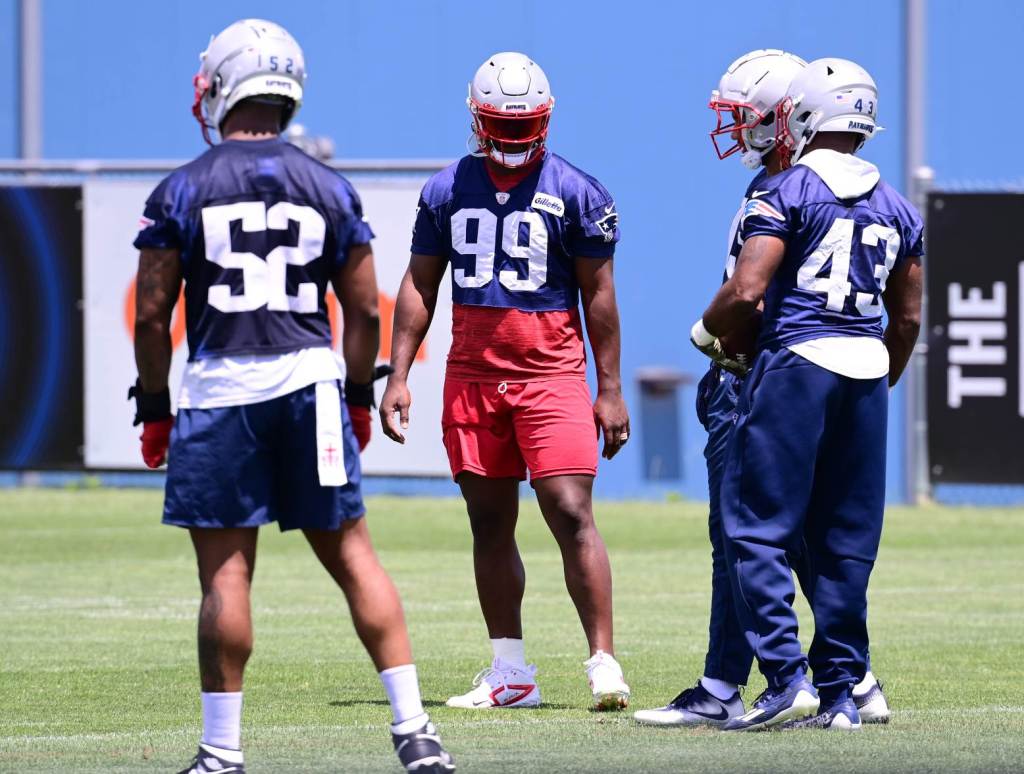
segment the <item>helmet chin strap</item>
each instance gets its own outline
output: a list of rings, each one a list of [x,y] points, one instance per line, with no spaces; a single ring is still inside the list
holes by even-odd
[[[483,158],[489,155],[481,146],[477,134],[473,131],[466,140],[466,146],[470,155],[479,158]]]
[[[529,150],[519,154],[505,154],[492,147],[486,150],[480,143],[479,136],[474,132],[467,138],[466,145],[470,155],[479,158],[489,158],[499,165],[512,169],[524,166],[532,160]]]
[[[741,162],[747,169],[756,170],[763,166],[763,153],[756,151],[744,151],[741,156]]]
[[[766,148],[760,149],[747,150],[742,153],[740,158],[742,163],[747,169],[756,170],[765,165],[764,157],[775,147],[775,142],[770,142]]]
[[[791,155],[791,164],[796,164],[802,156],[807,145],[813,140],[817,133],[817,131],[809,133],[804,133]]]
[[[510,168],[517,168],[525,165],[528,163],[530,156],[529,150],[518,154],[506,154],[492,147],[489,154],[492,159],[503,166]]]

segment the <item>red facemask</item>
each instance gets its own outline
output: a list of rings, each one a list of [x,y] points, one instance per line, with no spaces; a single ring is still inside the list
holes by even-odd
[[[471,110],[474,116],[474,131],[481,150],[489,155],[492,148],[496,153],[495,161],[504,165],[512,167],[521,166],[536,157],[546,141],[551,111],[550,101],[530,112],[502,111],[489,104],[482,104],[472,99]],[[503,160],[506,155],[517,156],[526,154],[522,163],[508,164]]]
[[[763,121],[765,116],[750,104],[721,99],[713,97],[709,103],[709,107],[716,112],[717,123],[715,129],[709,133],[719,159],[724,159],[738,152],[747,150],[742,138],[742,131],[746,129],[753,129]],[[719,144],[719,137],[728,136],[732,139],[734,144],[728,147],[723,151]],[[749,111],[751,118],[744,120],[745,111]]]
[[[203,111],[203,100],[210,88],[210,84],[201,73],[197,73],[193,78],[194,94],[194,100],[192,108],[192,113],[200,125],[204,141],[211,146],[213,145],[209,132],[211,126]]]

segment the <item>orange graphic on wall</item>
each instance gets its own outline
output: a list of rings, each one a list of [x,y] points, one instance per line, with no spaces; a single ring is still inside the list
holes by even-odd
[[[172,316],[171,327],[172,348],[176,350],[180,344],[184,341],[186,333],[184,291],[182,290],[176,302]],[[127,289],[124,299],[124,322],[130,339],[134,340],[134,329],[136,314],[136,305],[135,301],[136,291],[136,280],[134,276]]]

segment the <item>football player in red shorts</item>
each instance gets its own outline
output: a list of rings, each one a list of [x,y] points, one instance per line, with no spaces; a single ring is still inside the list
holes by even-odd
[[[468,90],[476,150],[429,179],[420,197],[409,268],[399,291],[393,332],[391,376],[380,408],[385,434],[402,443],[412,401],[406,376],[428,328],[443,275],[451,264],[453,297],[453,341],[447,363],[442,429],[452,473],[466,501],[473,536],[476,585],[493,649],[492,666],[480,673],[469,693],[449,699],[447,705],[466,708],[527,707],[541,704],[534,666],[526,664],[520,610],[526,577],[515,539],[520,482],[529,474],[543,515],[561,550],[567,587],[579,614],[591,651],[585,667],[596,707],[613,710],[627,705],[630,690],[613,655],[612,586],[607,550],[592,518],[592,486],[598,462],[598,433],[604,433],[604,457],[612,459],[629,437],[629,416],[621,393],[619,324],[611,262],[619,234],[615,201],[600,183],[545,148],[553,100],[544,71],[522,53],[496,53],[479,68]],[[581,299],[597,372],[598,396],[593,402],[585,377],[586,359],[579,308]]]

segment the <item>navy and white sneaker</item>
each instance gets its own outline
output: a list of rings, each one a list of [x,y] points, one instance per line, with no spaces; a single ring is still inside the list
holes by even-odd
[[[659,726],[680,726],[685,727],[708,726],[720,727],[730,720],[744,714],[744,706],[739,692],[735,692],[728,700],[722,701],[706,690],[699,680],[696,685],[683,691],[666,706],[655,709],[636,711],[633,717],[640,724]]]
[[[722,727],[722,731],[758,731],[767,729],[785,722],[815,714],[818,710],[820,701],[816,690],[805,677],[801,676],[791,682],[781,690],[766,689],[755,701],[750,711],[729,721]]]
[[[882,724],[890,722],[891,713],[886,697],[882,689],[882,684],[872,677],[872,685],[867,691],[857,696],[856,692],[867,680],[858,685],[854,690],[853,701],[859,713],[862,722]]]
[[[241,751],[214,747],[208,744],[200,743],[197,754],[189,766],[177,774],[244,774],[245,770],[243,762],[243,756]]]
[[[862,720],[855,704],[851,699],[845,699],[807,718],[789,721],[781,725],[781,730],[808,729],[840,730],[845,731],[860,731]]]
[[[400,734],[395,733],[392,726],[392,739],[395,750],[405,770],[409,772],[419,772],[419,774],[439,774],[456,771],[453,757],[443,749],[439,735],[433,723],[427,720],[423,726],[408,733]]]

